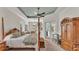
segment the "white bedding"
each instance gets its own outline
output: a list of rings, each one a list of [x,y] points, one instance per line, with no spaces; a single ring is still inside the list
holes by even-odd
[[[22,42],[26,39],[23,39],[29,36],[29,34],[26,34],[20,37],[14,38],[11,37],[14,35],[11,34],[7,36],[6,36],[4,40],[5,42],[6,40],[6,45],[10,48],[18,48],[31,47],[35,47],[35,45],[26,45]]]

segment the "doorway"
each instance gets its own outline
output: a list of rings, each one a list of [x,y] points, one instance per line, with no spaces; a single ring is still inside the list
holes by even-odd
[[[45,22],[45,38],[49,38],[50,40],[51,36],[51,22]]]

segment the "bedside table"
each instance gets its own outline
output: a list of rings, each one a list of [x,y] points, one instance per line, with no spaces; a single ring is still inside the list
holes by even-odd
[[[6,49],[6,42],[0,42],[0,51],[2,51]]]

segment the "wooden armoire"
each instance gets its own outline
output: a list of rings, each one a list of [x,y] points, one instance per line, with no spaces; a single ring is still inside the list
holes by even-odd
[[[64,49],[68,51],[79,51],[79,17],[76,17],[72,18],[64,18],[61,23],[61,47]]]

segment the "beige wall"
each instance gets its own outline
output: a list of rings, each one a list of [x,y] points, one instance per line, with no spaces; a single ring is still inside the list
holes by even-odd
[[[6,8],[0,8],[0,40],[2,40],[2,32],[1,28],[2,30],[1,25],[1,18],[4,17],[4,24],[5,22],[4,27],[5,25],[4,29],[5,27],[5,32],[9,31],[10,29],[15,28],[15,27],[19,29],[20,27],[20,22],[24,21],[23,20],[15,14],[10,11]]]
[[[1,20],[4,14],[3,8],[0,8],[0,42],[2,38],[2,24],[1,26],[2,22]]]
[[[59,13],[59,21],[60,19],[59,23],[60,25],[60,22],[64,19],[62,18],[68,17],[72,18],[73,17],[79,17],[79,7],[68,7],[66,8],[62,11]],[[61,27],[59,25],[59,33],[61,33]]]

